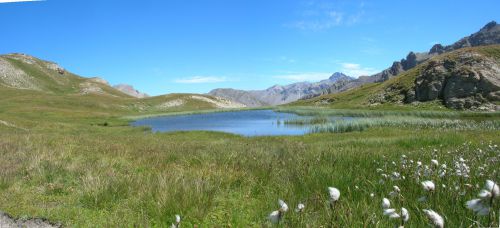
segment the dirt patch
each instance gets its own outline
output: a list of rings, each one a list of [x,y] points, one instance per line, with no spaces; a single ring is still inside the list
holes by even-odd
[[[18,228],[22,227],[29,228],[53,228],[62,227],[62,225],[60,224],[54,224],[47,221],[43,219],[38,218],[26,219],[15,219],[8,215],[0,211],[0,227],[3,228]]]

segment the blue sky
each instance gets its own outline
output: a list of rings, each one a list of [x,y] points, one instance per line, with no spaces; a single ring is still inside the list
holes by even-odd
[[[112,84],[126,83],[152,95],[179,92],[205,93],[214,88],[229,87],[240,89],[263,89],[276,84],[286,84],[301,80],[315,81],[326,78],[333,72],[340,71],[353,76],[373,74],[391,65],[393,61],[406,56],[409,51],[426,51],[435,43],[449,44],[478,30],[488,22],[493,20],[500,21],[500,0],[459,1],[455,0],[424,1],[289,0],[285,1],[269,0],[144,0],[140,1],[116,0],[47,0],[38,2],[0,3],[0,53],[20,52],[56,62],[74,73],[88,77],[97,76],[105,78]]]

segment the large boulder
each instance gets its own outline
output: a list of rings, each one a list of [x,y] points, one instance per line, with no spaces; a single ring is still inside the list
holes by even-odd
[[[500,67],[498,62],[475,53],[461,53],[455,58],[448,58],[437,60],[432,60],[421,70],[420,74],[415,81],[415,100],[420,101],[429,101],[438,99],[442,99],[445,105],[450,108],[459,109],[473,109],[480,108],[485,105],[489,106],[493,103],[500,101]],[[406,100],[412,100],[412,97]]]
[[[445,80],[449,75],[448,70],[444,66],[444,65],[439,62],[435,61],[430,61],[428,65],[422,71],[420,76],[416,78],[415,85],[415,96],[418,101],[429,101],[437,99],[442,98],[443,91]]]

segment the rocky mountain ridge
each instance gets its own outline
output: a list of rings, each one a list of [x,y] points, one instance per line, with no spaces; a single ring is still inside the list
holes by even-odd
[[[323,95],[311,99],[299,101],[291,105],[306,105],[331,106],[340,108],[349,107],[356,107],[360,108],[383,105],[436,105],[459,110],[474,110],[489,111],[500,110],[500,45],[480,46],[462,48],[433,57],[427,61],[384,82],[368,84],[340,93]]]
[[[387,81],[391,78],[411,69],[435,56],[463,48],[495,44],[500,44],[500,25],[495,21],[493,21],[488,23],[482,28],[479,31],[461,39],[453,44],[446,46],[440,44],[436,44],[427,52],[423,52],[419,53],[415,52],[411,52],[404,58],[399,61],[393,62],[392,66],[379,73],[369,76],[360,77],[341,86],[341,88],[335,88],[332,93],[342,92],[369,83],[374,83]],[[302,99],[308,99],[317,96],[324,95],[322,94],[316,94],[311,96],[305,97]]]
[[[300,82],[282,86],[283,85],[276,85],[264,90],[254,90],[250,91],[230,89],[229,88],[215,89],[207,93],[210,95],[224,98],[229,100],[247,105],[249,107],[255,107],[273,105],[278,105],[292,102],[309,95],[325,93],[337,84],[342,84],[352,80],[353,78],[339,72],[333,74],[327,79],[317,82]]]

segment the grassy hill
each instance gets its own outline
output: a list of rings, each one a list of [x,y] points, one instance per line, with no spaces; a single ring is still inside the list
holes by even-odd
[[[436,56],[410,70],[388,80],[382,83],[373,83],[364,85],[341,93],[325,95],[306,100],[302,100],[289,104],[291,106],[321,106],[333,108],[380,109],[411,109],[415,108],[422,109],[445,109],[445,105],[442,99],[438,99],[426,102],[418,102],[408,103],[405,99],[409,91],[415,90],[415,85],[417,78],[421,75],[422,71],[430,66],[430,64],[440,61],[456,61],[461,55],[476,55],[475,58],[491,60],[497,64],[500,64],[500,45],[494,45],[492,46],[484,46],[472,48],[466,48]],[[498,104],[498,99],[490,102]]]
[[[76,75],[66,70],[54,63],[38,59],[34,57],[22,54],[0,55],[0,95],[0,119],[24,128],[35,128],[47,125],[67,123],[102,124],[112,117],[132,115],[151,115],[163,113],[234,108],[242,107],[228,101],[210,96],[197,94],[171,94],[140,99],[132,97],[112,87],[102,80],[97,78],[87,78]]]

